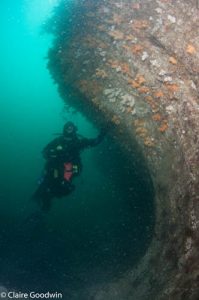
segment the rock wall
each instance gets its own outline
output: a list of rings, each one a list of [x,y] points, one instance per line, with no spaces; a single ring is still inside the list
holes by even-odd
[[[198,85],[199,63],[199,12],[198,1],[159,0],[125,1],[106,0],[102,1],[87,0],[83,1],[76,0],[73,12],[68,19],[67,6],[64,0],[55,13],[51,27],[55,37],[54,45],[49,52],[49,68],[53,77],[58,84],[60,94],[73,106],[81,110],[92,118],[106,118],[116,126],[115,135],[128,148],[130,156],[135,143],[145,158],[151,174],[156,193],[156,226],[153,240],[149,249],[138,266],[120,278],[101,286],[93,287],[86,291],[88,299],[102,300],[186,299],[199,299],[199,236],[198,232],[199,222],[199,112]],[[69,89],[72,96],[69,100]]]

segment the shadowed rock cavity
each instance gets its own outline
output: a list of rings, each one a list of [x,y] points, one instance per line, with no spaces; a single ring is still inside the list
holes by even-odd
[[[137,1],[117,1],[113,0],[101,1],[75,1],[72,8],[67,6],[67,1],[62,1],[48,25],[48,29],[55,35],[54,43],[49,52],[49,68],[62,96],[68,103],[84,113],[93,120],[110,120],[115,126],[115,134],[122,145],[131,150],[136,143],[148,166],[155,190],[156,212],[155,233],[150,247],[137,267],[123,274],[115,280],[99,286],[91,287],[86,291],[87,299],[118,300],[137,299],[198,299],[199,255],[197,250],[199,243],[198,229],[199,225],[199,170],[198,166],[199,158],[198,142],[199,124],[198,76],[199,70],[199,42],[198,29],[199,13],[196,1],[149,0]]]

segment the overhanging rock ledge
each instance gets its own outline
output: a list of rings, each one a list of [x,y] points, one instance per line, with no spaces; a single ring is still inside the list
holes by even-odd
[[[68,100],[68,90],[72,94],[70,104],[92,117],[98,115],[112,121],[117,128],[118,139],[125,143],[130,151],[136,141],[145,158],[151,174],[156,194],[156,224],[153,240],[147,252],[136,268],[112,282],[102,286],[92,287],[87,292],[89,299],[107,300],[182,299],[199,299],[199,177],[199,109],[198,86],[199,62],[199,11],[196,1],[161,0],[123,1],[108,0],[104,1],[78,1],[74,1],[74,10],[70,20],[64,15],[67,8],[64,0],[57,10],[63,13],[54,15],[53,19],[55,39],[53,47],[49,51],[49,68],[63,98]],[[74,100],[75,93],[82,96]],[[128,141],[121,137],[128,136]]]

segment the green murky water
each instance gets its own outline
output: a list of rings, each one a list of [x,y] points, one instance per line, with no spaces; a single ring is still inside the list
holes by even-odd
[[[1,47],[0,51],[1,105],[0,116],[1,138],[1,161],[0,178],[1,182],[0,197],[0,285],[10,289],[25,291],[62,291],[68,295],[63,299],[73,299],[73,291],[104,282],[114,277],[119,276],[130,267],[138,262],[150,241],[154,222],[153,191],[150,181],[136,158],[133,165],[125,156],[120,148],[109,136],[100,146],[85,151],[82,156],[84,168],[82,174],[75,182],[76,188],[75,192],[66,198],[55,200],[52,209],[46,217],[33,223],[28,221],[35,208],[29,199],[36,188],[44,162],[41,153],[44,146],[54,137],[54,133],[60,132],[65,121],[70,120],[74,121],[78,127],[81,134],[88,137],[95,137],[98,130],[79,113],[64,110],[64,104],[59,95],[46,67],[47,62],[45,58],[51,43],[51,36],[41,35],[41,25],[49,15],[52,8],[56,1],[2,0],[0,4],[0,21]]]

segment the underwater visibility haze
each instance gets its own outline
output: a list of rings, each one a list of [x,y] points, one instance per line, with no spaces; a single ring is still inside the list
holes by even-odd
[[[73,299],[76,291],[119,276],[139,261],[149,244],[152,236],[154,221],[153,188],[147,172],[134,152],[134,163],[127,157],[121,147],[111,136],[111,131],[99,146],[85,151],[82,155],[83,169],[82,173],[75,181],[76,190],[67,197],[60,199],[54,199],[51,211],[41,219],[35,222],[29,222],[29,217],[37,209],[31,199],[32,195],[36,188],[43,169],[44,163],[41,152],[46,144],[52,140],[57,133],[61,133],[64,123],[69,120],[74,122],[77,126],[81,135],[88,137],[95,137],[99,130],[80,113],[69,107],[61,98],[47,68],[47,54],[53,40],[52,36],[42,33],[42,26],[49,17],[54,6],[58,4],[58,1],[20,0],[15,1],[3,0],[0,3],[0,15],[1,53],[0,57],[1,99],[0,121],[1,133],[1,163],[0,178],[1,182],[0,199],[0,258],[1,262],[0,275],[0,285],[8,290],[12,289],[27,292],[32,290],[45,292],[49,290],[66,293],[65,299]],[[70,7],[72,1],[68,1]]]

